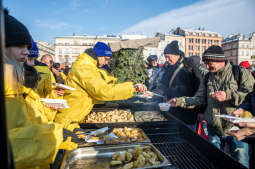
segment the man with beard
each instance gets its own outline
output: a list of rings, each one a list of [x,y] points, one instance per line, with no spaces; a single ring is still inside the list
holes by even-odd
[[[169,101],[172,107],[177,107],[190,108],[201,105],[207,105],[204,114],[205,118],[207,122],[208,132],[208,140],[212,143],[217,147],[223,150],[226,143],[229,145],[229,151],[231,156],[247,167],[248,167],[248,146],[246,143],[238,141],[235,137],[227,135],[227,133],[233,126],[233,124],[221,119],[215,115],[227,114],[231,115],[231,114],[244,100],[246,95],[253,90],[254,79],[249,71],[240,67],[231,65],[227,60],[221,47],[213,45],[207,49],[204,53],[202,58],[209,72],[205,77],[203,84],[202,82],[198,91],[194,97],[184,97],[174,98]]]

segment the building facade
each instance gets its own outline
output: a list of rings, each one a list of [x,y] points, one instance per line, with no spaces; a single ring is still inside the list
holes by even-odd
[[[39,60],[41,57],[42,56],[46,54],[48,54],[54,57],[52,58],[55,58],[55,50],[52,44],[44,41],[36,41],[37,47],[38,45],[39,53]]]
[[[157,48],[153,48],[145,47],[144,51],[143,53],[145,58],[146,58],[151,55],[157,55],[158,57],[158,61],[161,65],[162,64],[165,62],[164,51],[164,50],[167,45],[168,44],[175,40],[178,41],[179,47],[182,51],[185,51],[185,37],[177,35],[171,34],[162,34],[158,32],[155,36],[158,37],[160,37],[160,40]]]
[[[229,59],[228,60],[234,64],[240,64],[240,62],[245,61],[249,61],[251,65],[252,63],[254,66],[255,62],[255,32],[254,32],[247,38],[243,35],[240,34],[236,35],[231,35],[227,38],[226,38],[222,41],[222,45],[224,52],[225,56]]]
[[[60,37],[56,37],[55,40],[55,61],[60,63],[61,64],[71,66],[71,64],[77,59],[77,55],[78,56],[86,50],[86,49],[91,48],[99,41],[105,42],[106,43],[120,41],[120,37],[112,36],[114,35],[108,36],[77,36],[73,35],[73,36]]]
[[[201,29],[195,30],[182,29],[179,27],[174,30],[169,31],[173,34],[183,36],[185,37],[185,55],[186,57],[196,55],[202,57],[203,52],[209,47],[213,45],[217,45],[221,46],[223,38],[222,37],[219,33],[207,31]]]

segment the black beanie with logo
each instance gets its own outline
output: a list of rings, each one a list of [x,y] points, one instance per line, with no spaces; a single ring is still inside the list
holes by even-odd
[[[23,24],[12,16],[8,14],[8,11],[6,10],[4,11],[5,15],[5,36],[5,43],[6,47],[17,46],[24,45],[28,45],[29,49],[32,47],[32,39],[30,34],[28,30],[25,26],[24,24]]]
[[[223,49],[219,46],[215,45],[210,46],[203,54],[202,59],[204,61],[220,62],[224,62],[226,61],[226,57],[225,57]]]

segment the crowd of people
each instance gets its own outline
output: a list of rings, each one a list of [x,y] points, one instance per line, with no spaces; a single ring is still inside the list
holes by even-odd
[[[52,55],[42,55],[40,62],[38,59],[39,55],[37,46],[25,25],[5,11],[5,32],[4,79],[8,134],[14,157],[15,167],[19,169],[40,168],[49,168],[53,162],[59,149],[71,150],[77,148],[77,144],[73,143],[70,138],[63,140],[63,128],[72,131],[80,127],[79,123],[83,121],[98,101],[105,101],[124,100],[132,97],[134,93],[143,93],[147,91],[147,87],[142,84],[134,84],[130,82],[119,83],[117,79],[109,74],[108,62],[112,56],[111,48],[106,43],[98,42],[92,48],[88,49],[78,56],[77,60],[73,63],[71,68],[63,67],[58,63],[54,63]],[[169,112],[185,123],[190,129],[195,131],[198,117],[206,121],[208,130],[208,140],[216,146],[224,150],[225,143],[229,144],[229,152],[231,156],[247,167],[249,159],[248,152],[248,144],[240,141],[255,133],[255,123],[242,123],[238,124],[241,129],[236,131],[230,131],[232,124],[215,116],[221,114],[241,116],[248,111],[252,117],[255,112],[254,102],[255,104],[254,79],[249,70],[231,64],[227,61],[221,46],[211,46],[204,53],[202,58],[204,65],[200,61],[200,56],[184,57],[184,53],[180,50],[177,41],[173,41],[165,47],[164,54],[166,62],[162,65],[157,64],[157,55],[147,57],[150,79],[148,89],[165,96],[171,106]],[[70,108],[58,109],[54,107],[47,107],[41,102],[41,98],[60,99],[65,99]],[[71,87],[76,90],[66,90],[56,87],[51,83],[61,83]]]
[[[241,62],[240,66],[231,64],[224,55],[223,49],[219,46],[211,46],[204,52],[202,58],[203,64],[201,64],[199,56],[193,56],[185,58],[183,53],[179,48],[176,40],[167,45],[164,51],[166,61],[162,68],[158,66],[154,55],[149,56],[147,60],[152,70],[150,81],[149,89],[166,96],[171,107],[168,112],[184,122],[191,130],[196,131],[198,121],[205,121],[207,125],[206,129],[208,136],[208,140],[218,148],[228,153],[234,158],[248,168],[249,164],[249,149],[253,151],[253,145],[248,146],[246,142],[240,141],[255,133],[254,123],[241,123],[237,125],[242,129],[233,131],[231,130],[234,124],[215,116],[225,114],[243,117],[253,117],[255,111],[254,80],[253,73],[249,70],[250,66],[248,61]],[[253,159],[250,159],[251,164]]]

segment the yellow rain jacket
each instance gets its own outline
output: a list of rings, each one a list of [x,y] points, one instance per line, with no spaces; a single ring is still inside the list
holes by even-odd
[[[46,66],[37,66],[33,67],[40,73],[41,80],[39,82],[36,91],[42,99],[43,98],[49,98],[56,99],[57,97],[55,93],[54,92],[54,86],[50,84],[52,83],[56,83],[55,77],[54,76],[50,69]]]
[[[87,54],[83,53],[79,56],[77,61],[73,63],[72,67],[68,74],[67,80],[66,81],[66,85],[77,89],[73,91],[69,90],[65,90],[64,98],[67,102],[70,108],[66,109],[60,109],[56,116],[55,121],[56,122],[63,124],[66,129],[73,130],[73,123],[78,123],[84,120],[86,115],[90,112],[94,105],[96,100],[104,101],[121,100],[127,99],[133,96],[134,88],[132,82],[128,82],[116,84],[108,84],[106,80],[102,78],[99,68],[97,66],[97,61]]]
[[[100,68],[98,69],[101,76],[106,82],[108,84],[113,83],[117,83],[117,81],[118,79],[110,75],[105,69]]]
[[[98,69],[101,76],[106,82],[108,84],[113,84],[117,83],[117,78],[114,77],[109,74],[105,69],[100,68]],[[96,102],[95,100],[95,104],[103,104],[106,102],[97,100]]]
[[[29,88],[23,87],[23,91],[25,95],[25,104],[28,115],[29,114],[28,118],[29,116],[30,121],[36,124],[41,123],[52,123],[55,117],[56,113],[56,111],[49,108],[42,102],[40,97],[33,89]]]
[[[67,77],[63,72],[60,72],[60,74],[64,81],[66,81]]]
[[[6,102],[6,107],[8,135],[10,140],[14,157],[15,167],[17,169],[26,169],[39,168],[46,169],[50,167],[50,163],[52,163],[63,138],[62,126],[54,124],[34,124],[29,120],[27,110],[26,112],[25,102],[22,95],[23,93],[23,87],[17,80],[17,75],[16,70],[13,66],[9,64],[5,64],[4,67],[5,98]]]

